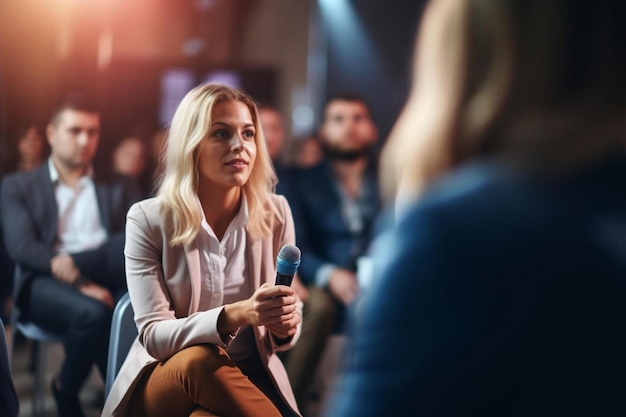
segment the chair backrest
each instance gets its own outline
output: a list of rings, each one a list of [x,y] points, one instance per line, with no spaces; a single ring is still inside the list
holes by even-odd
[[[21,333],[28,339],[40,342],[62,342],[63,335],[49,331],[33,323],[26,320],[21,316],[20,316],[18,307],[14,304],[10,316],[10,322],[11,340],[15,342],[16,338],[17,332]],[[16,263],[14,271],[14,291],[13,298],[17,299],[17,294],[16,294],[19,278],[22,272],[20,266]],[[11,347],[9,353],[9,362],[13,361],[12,360],[15,344],[11,342]]]
[[[117,303],[114,310],[112,320],[108,356],[107,371],[105,387],[105,399],[108,395],[114,380],[126,357],[130,348],[138,333],[134,320],[134,312],[130,300],[129,294],[127,292]]]

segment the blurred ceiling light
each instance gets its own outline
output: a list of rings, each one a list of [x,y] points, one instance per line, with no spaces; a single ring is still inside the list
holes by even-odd
[[[205,11],[209,10],[215,7],[216,5],[216,1],[214,0],[195,0],[195,5],[197,9]]]
[[[97,66],[98,70],[103,70],[107,68],[110,64],[112,59],[113,51],[113,32],[110,30],[100,34],[98,41],[97,60]]]
[[[183,54],[187,56],[196,56],[200,54],[204,48],[204,41],[199,38],[192,38],[185,41],[183,45],[182,50]]]

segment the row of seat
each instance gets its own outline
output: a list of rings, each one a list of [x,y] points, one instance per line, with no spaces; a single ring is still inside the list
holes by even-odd
[[[115,307],[112,320],[108,355],[107,372],[105,384],[105,397],[108,395],[114,380],[137,334],[137,330],[134,321],[134,314],[128,292],[118,302]],[[39,344],[35,358],[35,386],[32,405],[33,417],[44,416],[44,403],[46,392],[46,364],[48,352],[48,346],[52,343],[57,343],[62,341],[61,335],[49,332],[34,324],[19,319],[13,314],[11,318],[11,337],[14,341],[18,331],[28,339],[35,341]],[[9,363],[11,363],[15,343],[11,343],[11,348],[9,352]],[[4,340],[4,330],[2,336]]]

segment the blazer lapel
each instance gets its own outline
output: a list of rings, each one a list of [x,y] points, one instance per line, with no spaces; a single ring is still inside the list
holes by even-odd
[[[192,243],[185,245],[185,252],[190,279],[191,287],[191,300],[188,314],[190,315],[198,311],[201,291],[201,277],[200,266],[199,251],[196,244],[195,238]]]
[[[97,201],[101,219],[104,227],[106,231],[111,231],[111,223],[110,212],[105,208],[110,206],[108,187],[104,184],[94,179],[94,186],[96,191]]]
[[[39,178],[39,184],[43,184],[44,188],[43,192],[44,198],[43,203],[45,207],[49,208],[50,218],[55,219],[54,221],[46,222],[45,224],[50,226],[42,229],[47,231],[44,239],[51,244],[55,243],[57,234],[58,220],[58,209],[57,205],[54,185],[51,180],[49,168],[47,163],[44,163],[39,170],[38,174]]]

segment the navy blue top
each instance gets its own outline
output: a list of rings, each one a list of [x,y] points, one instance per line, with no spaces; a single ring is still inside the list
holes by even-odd
[[[523,175],[493,163],[480,163],[457,172],[434,188],[404,214],[396,228],[377,241],[376,278],[362,305],[355,325],[345,372],[327,416],[555,416],[626,415],[626,179],[626,159],[621,157],[563,178]]]

